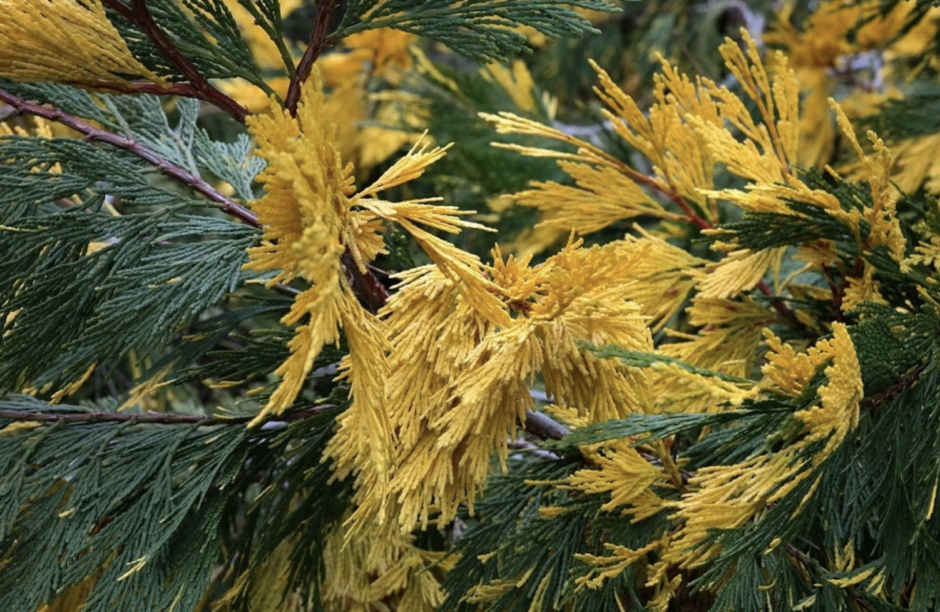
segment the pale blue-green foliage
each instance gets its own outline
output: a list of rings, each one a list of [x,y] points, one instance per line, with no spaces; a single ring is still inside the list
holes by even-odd
[[[169,345],[185,326],[242,285],[246,250],[257,238],[257,230],[216,213],[216,205],[171,183],[131,153],[78,139],[0,137],[0,183],[5,191],[0,213],[0,255],[8,266],[0,279],[0,318],[10,317],[0,342],[0,389],[11,391],[30,385],[62,385],[81,376],[93,364],[116,364],[136,348],[138,359]],[[211,174],[231,180],[239,196],[251,198],[251,181],[264,164],[253,156],[245,135],[232,143],[215,142],[197,123],[199,103],[187,100],[177,104],[177,119],[170,121],[156,97],[95,96],[63,85],[23,86],[18,93],[56,104],[105,127],[195,177]],[[115,216],[105,204],[119,206],[123,214]]]
[[[255,178],[266,165],[263,159],[254,155],[254,146],[247,134],[239,134],[233,142],[224,142],[213,140],[205,130],[198,128],[194,131],[191,152],[198,165],[230,184],[238,197],[244,200],[254,200],[255,193],[252,185]]]

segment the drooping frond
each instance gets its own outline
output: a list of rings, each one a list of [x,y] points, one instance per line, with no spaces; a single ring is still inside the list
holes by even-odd
[[[720,553],[720,544],[701,545],[708,540],[710,530],[734,530],[751,521],[764,506],[781,500],[807,479],[813,477],[813,469],[823,464],[844,441],[847,434],[857,426],[859,406],[863,391],[854,345],[845,325],[834,324],[832,340],[821,341],[815,348],[833,362],[824,372],[828,382],[818,389],[819,404],[792,415],[803,427],[803,437],[779,451],[756,456],[738,464],[704,468],[689,482],[695,489],[675,505],[675,518],[684,521],[675,540],[670,543],[671,552],[663,556],[670,562],[685,567],[700,563]],[[801,508],[816,489],[814,484],[799,503]]]
[[[579,346],[579,342],[618,344],[648,351],[652,345],[638,307],[622,297],[633,266],[641,260],[639,253],[610,247],[581,249],[576,242],[538,267],[529,267],[529,259],[494,262],[493,281],[516,316],[506,328],[493,328],[466,306],[461,295],[437,272],[412,276],[388,305],[387,316],[393,332],[391,361],[402,365],[390,381],[392,414],[402,442],[401,460],[391,486],[401,507],[399,522],[404,532],[431,520],[431,511],[439,512],[438,525],[450,520],[461,503],[472,503],[488,474],[493,452],[505,466],[509,439],[534,405],[527,386],[538,372],[542,374],[546,388],[556,403],[572,406],[590,420],[605,420],[632,411],[643,411],[648,403],[643,376],[614,362],[599,360]],[[465,337],[442,350],[438,342],[462,331]],[[434,363],[415,363],[416,356],[424,354]],[[455,379],[446,374],[450,372],[463,372]],[[430,317],[415,315],[420,311],[430,313]]]
[[[258,143],[258,155],[269,162],[259,179],[265,186],[265,195],[251,204],[265,232],[263,245],[249,249],[250,262],[245,267],[259,272],[278,271],[266,282],[269,286],[301,276],[313,286],[298,297],[283,322],[292,325],[309,320],[300,327],[291,343],[291,358],[277,371],[282,381],[258,421],[270,413],[279,414],[290,406],[299,393],[316,357],[324,345],[338,342],[343,308],[361,308],[355,300],[345,299],[345,278],[340,261],[345,249],[342,239],[349,216],[351,184],[331,143],[329,129],[321,120],[322,93],[317,79],[312,79],[299,108],[296,121],[284,110],[275,110],[272,114],[252,117],[248,126]]]
[[[53,2],[42,0],[4,0],[0,5],[4,17],[0,22],[0,76],[19,81],[52,81],[77,83],[92,86],[98,79],[127,84],[132,79],[142,79],[162,85],[166,82],[133,56],[126,43],[109,20],[100,0],[64,0]]]
[[[572,7],[611,12],[615,8],[604,0],[550,0],[532,4],[512,4],[492,0],[476,1],[458,0],[355,0],[349,3],[350,20],[358,25],[350,28],[350,32],[386,27],[390,27],[433,39],[445,44],[455,52],[475,61],[484,62],[503,60],[526,49],[526,37],[517,30],[522,27],[531,27],[552,38],[577,35],[592,28],[590,22],[572,10]]]

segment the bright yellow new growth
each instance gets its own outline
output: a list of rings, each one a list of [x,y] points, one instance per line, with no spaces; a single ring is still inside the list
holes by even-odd
[[[443,157],[445,150],[419,143],[369,187],[356,194],[349,166],[345,167],[333,143],[333,129],[324,122],[322,85],[316,73],[305,85],[295,119],[278,107],[269,115],[250,116],[248,127],[258,146],[258,155],[269,163],[259,179],[265,188],[265,196],[250,204],[264,230],[263,244],[249,249],[248,269],[261,273],[273,272],[267,286],[300,278],[311,285],[296,298],[283,323],[298,326],[290,343],[291,355],[275,373],[282,379],[265,408],[251,424],[257,424],[269,414],[280,414],[294,403],[324,345],[337,343],[343,329],[351,354],[342,362],[342,376],[351,382],[352,408],[339,418],[341,428],[326,453],[337,462],[337,477],[358,474],[360,516],[381,518],[386,501],[383,492],[391,470],[393,438],[385,403],[389,345],[381,323],[360,305],[349,281],[350,275],[366,273],[368,264],[385,250],[383,236],[386,222],[395,222],[411,233],[461,292],[471,297],[482,314],[502,323],[507,317],[497,297],[489,291],[480,261],[420,227],[455,233],[466,227],[482,227],[459,218],[467,212],[434,204],[438,199],[392,202],[379,199],[383,191],[419,177],[428,165]]]
[[[482,115],[501,133],[537,135],[577,147],[575,154],[544,149],[501,144],[495,145],[530,156],[555,158],[562,169],[575,180],[576,186],[566,186],[551,182],[533,184],[533,189],[512,196],[518,203],[539,208],[544,213],[543,222],[546,226],[586,233],[594,232],[621,220],[642,216],[649,216],[666,220],[684,220],[687,216],[667,209],[647,192],[647,188],[666,195],[668,199],[690,202],[701,211],[714,215],[703,190],[712,189],[714,163],[703,139],[686,120],[690,114],[721,124],[716,105],[698,88],[666,64],[664,74],[657,76],[656,101],[648,116],[595,64],[601,85],[595,90],[608,108],[602,112],[618,135],[648,158],[654,166],[655,176],[648,177],[587,141],[512,114]]]
[[[626,441],[618,440],[603,445],[581,448],[587,460],[596,465],[596,469],[581,469],[568,478],[568,485],[589,494],[610,493],[611,500],[600,508],[608,512],[624,507],[623,514],[633,516],[635,521],[641,520],[659,511],[662,507],[662,500],[649,488],[655,483],[666,480],[662,469],[653,465]]]
[[[337,342],[344,311],[360,308],[346,283],[341,261],[345,248],[343,241],[350,214],[350,202],[353,186],[331,142],[330,131],[320,118],[321,94],[317,79],[310,79],[295,119],[279,108],[270,116],[251,116],[247,125],[258,146],[258,155],[269,163],[258,180],[265,186],[265,196],[250,204],[264,229],[264,243],[248,250],[250,260],[246,268],[259,272],[276,271],[267,286],[290,281],[300,275],[313,286],[298,296],[284,322],[291,326],[309,318],[298,330],[291,344],[291,357],[277,372],[283,380],[259,420],[269,412],[282,413],[295,399],[316,357],[325,344]]]
[[[443,602],[442,579],[457,561],[456,557],[443,558],[443,553],[426,551],[414,545],[411,534],[400,534],[392,530],[383,530],[379,541],[371,534],[363,534],[338,525],[327,535],[324,552],[323,601],[326,610],[333,612],[384,610],[394,609],[412,612],[435,612]]]
[[[835,451],[845,438],[858,424],[860,403],[863,396],[863,385],[860,373],[860,368],[854,345],[845,325],[837,323],[833,325],[833,339],[819,342],[816,348],[833,362],[824,370],[828,383],[817,391],[822,404],[796,413],[795,417],[804,423],[803,432],[807,435],[800,444],[807,444],[820,441],[826,441],[824,449],[814,457],[814,464],[819,464]]]
[[[661,545],[661,541],[656,541],[646,546],[635,550],[623,546],[607,543],[603,545],[612,554],[603,556],[597,556],[589,554],[576,554],[574,559],[595,567],[590,573],[577,579],[576,582],[578,591],[584,588],[599,589],[607,579],[612,579],[622,575],[627,568],[638,560],[648,554],[657,550]]]
[[[720,545],[692,550],[713,529],[733,529],[742,527],[767,505],[780,500],[813,474],[813,469],[823,463],[842,444],[849,432],[857,426],[863,389],[855,347],[844,324],[834,323],[832,340],[820,341],[807,357],[812,362],[833,361],[824,371],[829,382],[818,389],[819,405],[793,414],[795,419],[803,424],[800,439],[779,451],[754,457],[738,464],[703,468],[688,482],[694,489],[675,504],[677,510],[672,519],[682,522],[676,537],[663,558],[673,564],[686,568],[702,563],[720,551]],[[794,391],[805,378],[808,368],[799,366],[803,373],[783,384]],[[801,363],[789,353],[787,361]],[[816,490],[813,484],[804,501]],[[822,449],[814,449],[821,442]]]
[[[696,335],[667,331],[668,335],[679,341],[661,344],[656,351],[661,354],[695,366],[738,377],[747,377],[757,359],[762,329],[779,318],[776,313],[750,299],[739,301],[716,299],[707,299],[695,297],[688,311],[691,324],[703,327]],[[739,404],[753,392],[751,388],[688,372],[676,367],[658,366],[651,371],[652,396],[656,398],[655,412],[711,412],[720,410],[723,403]]]
[[[764,329],[763,333],[769,351],[765,357],[767,363],[761,368],[766,380],[761,385],[771,390],[778,390],[785,395],[798,396],[809,383],[822,362],[822,354],[813,347],[806,353],[797,353],[792,346],[784,343],[768,329]]]
[[[859,243],[863,250],[882,245],[886,246],[893,258],[899,263],[904,262],[906,242],[895,213],[897,196],[890,184],[892,156],[882,140],[873,132],[869,131],[867,135],[873,146],[873,155],[866,154],[860,145],[850,122],[842,110],[833,99],[829,101],[836,114],[838,124],[846,138],[853,147],[864,169],[864,174],[870,187],[872,202],[872,207],[865,207],[863,214],[871,229],[871,233],[865,244]]]
[[[578,341],[617,345],[640,351],[651,350],[650,336],[636,305],[624,299],[624,288],[630,281],[630,270],[641,260],[636,252],[613,245],[582,250],[576,242],[540,266],[531,268],[528,260],[502,259],[498,252],[491,274],[507,322],[497,326],[477,308],[472,295],[461,291],[438,267],[411,271],[386,308],[393,368],[389,388],[390,415],[400,442],[399,465],[391,486],[400,507],[399,523],[403,532],[428,523],[433,512],[439,512],[438,524],[446,524],[465,500],[471,504],[489,472],[490,460],[494,453],[504,464],[508,450],[507,443],[534,404],[527,388],[536,374],[541,373],[548,393],[558,405],[574,408],[591,422],[619,417],[630,411],[643,411],[648,404],[643,376],[611,360],[599,360],[578,345]]]
[[[776,249],[767,249],[755,252],[746,249],[733,252],[712,268],[711,272],[697,285],[699,297],[709,299],[727,299],[746,291],[754,289],[763,278],[770,266],[778,267],[786,248]]]
[[[831,117],[827,100],[837,89],[837,76],[845,67],[846,60],[854,55],[876,50],[889,61],[894,58],[920,56],[932,44],[936,34],[938,10],[927,11],[923,19],[902,36],[897,37],[908,24],[915,2],[899,2],[886,14],[882,14],[882,5],[876,0],[861,0],[850,2],[819,2],[815,11],[801,22],[801,31],[793,25],[794,2],[784,3],[772,30],[764,34],[764,43],[784,47],[797,76],[804,96],[801,132],[803,136],[797,158],[801,165],[821,167],[830,159],[835,148],[836,130]],[[918,156],[918,148],[937,146],[935,140],[932,144],[920,143],[904,156],[910,171],[899,184],[912,185],[905,191],[913,192],[924,179],[934,157]],[[881,98],[880,94],[858,94],[858,87],[843,103],[854,106],[867,105],[867,98]],[[900,148],[905,149],[916,141],[906,141]]]
[[[544,225],[566,231],[573,229],[580,233],[592,233],[618,221],[646,215],[659,218],[678,220],[681,216],[668,211],[645,192],[629,174],[630,169],[621,162],[592,144],[531,120],[504,112],[497,115],[481,114],[483,118],[491,122],[499,133],[536,135],[567,143],[577,147],[577,154],[497,143],[497,147],[513,150],[532,157],[544,157],[557,159],[560,167],[576,181],[576,187],[565,186],[554,182],[533,183],[534,189],[516,194],[511,198],[521,205],[537,207],[544,212]]]
[[[413,34],[388,28],[379,28],[354,35],[342,40],[342,49],[325,55],[316,63],[322,71],[325,85],[329,91],[324,108],[325,115],[338,126],[336,142],[345,159],[353,161],[361,172],[386,161],[403,146],[415,141],[419,134],[402,128],[418,123],[413,115],[414,104],[410,96],[399,90],[391,92],[371,93],[376,79],[394,86],[400,82],[402,74],[412,65],[411,48],[417,38]],[[399,129],[388,129],[385,125],[397,125]]]
[[[164,86],[166,82],[134,58],[121,36],[108,19],[100,0],[0,0],[0,76],[19,81],[53,81],[91,84],[99,80],[122,83],[135,79],[144,79]]]

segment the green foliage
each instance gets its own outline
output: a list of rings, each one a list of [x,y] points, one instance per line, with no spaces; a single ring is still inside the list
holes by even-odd
[[[551,38],[578,36],[592,30],[591,23],[568,8],[573,7],[602,11],[611,11],[615,8],[606,0],[525,0],[521,1],[491,0],[350,0],[344,21],[354,23],[341,31],[344,36],[370,29],[389,27],[423,36],[447,45],[452,51],[475,61],[507,61],[510,57],[527,49],[525,36],[514,29],[521,27],[530,27]]]
[[[238,25],[225,3],[220,0],[185,0],[181,3],[170,0],[158,0],[145,3],[153,22],[160,31],[198,71],[208,78],[242,78],[272,93],[243,38]],[[179,67],[154,42],[149,32],[149,24],[138,19],[115,14],[112,20],[136,57],[156,73],[174,79],[186,79]],[[282,36],[278,2],[270,0],[245,0],[238,3],[248,9],[266,32],[277,35],[277,40],[282,40]],[[130,11],[136,17],[142,13],[136,7]]]
[[[195,609],[212,582],[219,582],[216,570],[222,540],[236,528],[237,572],[250,578],[241,584],[249,588],[253,571],[288,537],[294,549],[288,588],[309,587],[308,575],[319,571],[323,534],[347,506],[347,486],[330,483],[330,469],[319,461],[323,447],[330,434],[332,418],[327,409],[295,422],[282,423],[274,435],[244,428],[244,420],[105,413],[68,406],[51,407],[35,399],[16,397],[0,403],[0,425],[8,425],[10,412],[42,415],[45,421],[3,433],[0,491],[8,501],[0,515],[0,563],[6,568],[0,577],[0,604],[14,612],[37,609],[41,603],[51,603],[68,587],[92,586],[85,610],[144,610]],[[257,491],[273,486],[272,494],[251,500],[240,499],[247,485]]]
[[[16,226],[4,228],[0,251],[12,267],[0,285],[3,315],[10,320],[0,346],[0,384],[9,391],[28,383],[40,387],[48,383],[68,383],[79,378],[89,363],[118,361],[135,347],[145,354],[168,342],[180,327],[241,284],[244,250],[253,240],[253,231],[227,221],[174,213],[167,207],[158,212],[120,216],[67,211],[33,219],[20,219]],[[90,252],[89,243],[100,243],[101,249]],[[60,298],[50,302],[50,294]]]
[[[798,77],[767,65],[772,91],[748,97],[748,80],[759,68],[736,66],[714,50],[726,34],[736,37],[721,53],[752,49],[739,29],[804,32],[816,5],[775,18],[770,2],[672,0],[649,3],[584,0],[321,0],[284,17],[278,0],[106,0],[107,16],[137,59],[169,83],[1,83],[0,231],[0,611],[255,612],[333,610],[549,612],[785,610],[856,611],[932,610],[940,604],[940,282],[940,217],[930,163],[909,193],[893,193],[886,184],[909,171],[939,129],[936,40],[917,58],[892,48],[940,3],[919,0],[872,44],[860,29],[904,6],[893,0],[869,3],[856,24],[829,41],[871,54],[912,83],[852,125],[873,128],[901,153],[893,165],[858,153],[846,129],[803,169],[787,155],[784,134],[821,90],[841,99],[862,86],[847,54],[818,58],[811,38],[777,36]],[[533,182],[565,187],[581,213],[608,212],[615,220],[585,238],[534,227],[548,217]],[[668,80],[654,54],[669,56],[676,68],[728,86],[692,90],[696,100],[741,98],[742,117],[707,122],[674,102],[686,82]],[[434,165],[401,134],[426,130],[435,145],[456,144]],[[261,103],[233,92],[246,82],[268,96],[278,120],[265,123]],[[284,67],[261,63],[252,25],[271,40]],[[458,518],[413,530],[403,507],[437,517]],[[646,327],[660,300],[677,304],[654,335]],[[313,86],[284,108],[320,63],[325,108]],[[833,122],[827,114],[802,126],[803,147]],[[393,185],[361,200],[344,200],[382,176]],[[290,371],[299,372],[295,394],[271,409]],[[453,209],[499,233],[462,231]],[[424,38],[407,48],[383,27]],[[524,129],[498,124],[498,113],[513,113]],[[71,126],[52,138],[41,119]],[[607,69],[612,82],[599,81],[588,58]],[[503,261],[482,265],[498,240]],[[345,184],[338,168],[353,160],[356,167]],[[532,188],[526,207],[510,196]],[[270,254],[279,264],[249,267]]]
[[[41,603],[50,603],[67,587],[79,585],[90,577],[95,586],[86,604],[86,610],[164,610],[176,604],[192,610],[200,601],[213,572],[228,493],[225,488],[236,478],[244,461],[249,430],[227,426],[219,430],[192,425],[142,425],[129,420],[97,422],[93,419],[68,423],[66,419],[91,414],[75,407],[63,406],[52,409],[43,402],[26,398],[13,398],[0,404],[0,410],[62,415],[63,419],[4,433],[0,462],[4,470],[0,490],[6,501],[0,521],[0,557],[2,565],[0,606],[16,612],[38,609]],[[0,411],[0,423],[10,424]]]

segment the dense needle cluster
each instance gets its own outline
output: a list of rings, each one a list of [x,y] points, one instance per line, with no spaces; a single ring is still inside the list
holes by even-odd
[[[602,56],[587,58],[594,97],[538,89],[565,70],[548,41],[619,23],[603,0],[355,0],[309,4],[293,0],[0,0],[0,256],[8,269],[0,278],[0,468],[0,552],[0,610],[431,611],[441,610],[928,610],[940,600],[940,521],[935,512],[940,469],[940,220],[937,204],[940,93],[906,88],[905,81],[937,73],[938,9],[917,1],[786,3],[762,34],[753,21],[718,46],[713,76],[691,74],[684,59],[656,54],[649,85]],[[534,62],[508,61],[526,46],[542,49]],[[653,8],[625,7],[639,23]],[[287,23],[303,25],[301,38],[284,35]]]

